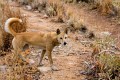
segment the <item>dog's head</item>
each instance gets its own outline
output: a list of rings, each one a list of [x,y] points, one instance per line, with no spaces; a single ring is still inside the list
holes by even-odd
[[[61,45],[65,45],[63,46],[67,45],[67,40],[68,36],[67,33],[68,35],[68,30],[66,29],[62,30],[62,31],[59,29],[56,30],[57,35],[57,39],[60,44]]]

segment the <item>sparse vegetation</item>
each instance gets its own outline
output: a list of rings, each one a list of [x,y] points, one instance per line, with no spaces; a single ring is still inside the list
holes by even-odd
[[[38,70],[36,65],[33,65],[31,66],[25,63],[26,62],[18,63],[14,62],[14,58],[13,60],[14,56],[13,58],[14,54],[13,53],[9,54],[5,56],[1,57],[1,61],[0,65],[1,67],[2,64],[3,68],[0,67],[0,79],[1,80],[5,79],[6,80],[28,80],[39,79],[40,78],[39,75],[41,74]]]
[[[112,16],[116,16],[118,12],[117,9],[113,4],[113,0],[93,0],[89,2],[92,2],[93,9],[96,9],[96,7],[101,14],[106,16],[107,15]]]
[[[114,42],[116,42],[114,38],[113,40],[113,38],[109,36],[106,36],[100,39],[97,39],[94,44],[93,51],[92,55],[91,56],[93,59],[91,61],[85,62],[85,72],[81,73],[87,75],[88,77],[86,78],[91,79],[104,79],[115,80],[119,80],[120,78],[120,71],[119,73],[120,69],[119,71],[120,67],[119,69],[120,63],[120,56],[116,55],[116,51],[118,51],[114,48],[116,47],[115,45],[116,43]]]
[[[112,0],[103,0],[105,1],[101,0],[99,0],[96,2],[98,5],[98,9],[100,10],[102,14],[106,15],[107,14],[115,15],[115,13],[113,9],[114,9],[113,5],[112,4]]]
[[[27,21],[25,17],[25,16],[22,15],[19,9],[13,8],[9,6],[8,2],[3,2],[1,8],[1,21],[0,21],[2,29],[4,29],[4,24],[7,19],[12,17],[16,17],[22,19],[23,21],[23,23],[22,24],[18,23],[13,24],[11,25],[15,27],[11,27],[17,32],[25,32],[27,27]],[[4,42],[3,41],[3,46],[2,46],[4,51],[8,51],[12,48],[11,43],[13,38],[14,37],[9,34],[3,31],[3,33],[2,31],[3,37],[2,38]]]
[[[120,57],[114,54],[109,53],[111,54],[103,53],[99,55],[95,61],[89,62],[85,62],[86,66],[85,64],[86,68],[85,66],[85,73],[82,74],[86,74],[88,77],[87,78],[91,80],[92,78],[92,80],[97,79],[97,80],[100,79],[104,79],[115,80],[119,80],[120,78],[119,74],[120,76]]]
[[[15,62],[14,55],[16,54],[11,53],[10,55],[8,51],[11,51],[12,47],[11,43],[12,43],[13,36],[9,34],[4,31],[4,26],[5,22],[8,18],[15,17],[19,18],[23,20],[23,23],[21,24],[17,23],[13,23],[12,26],[12,27],[15,31],[20,33],[21,32],[25,32],[27,28],[27,21],[26,17],[22,15],[19,9],[13,8],[10,6],[8,2],[3,1],[2,3],[1,1],[0,8],[1,13],[0,20],[1,18],[0,23],[1,24],[0,27],[1,25],[0,30],[0,42],[1,40],[0,44],[2,52],[1,50],[0,55],[1,59],[0,64],[0,80],[4,80],[2,79],[9,80],[30,80],[30,78],[28,79],[26,79],[28,75],[29,75],[33,76],[30,74],[26,74],[27,70],[25,70],[30,68],[30,67],[26,65],[27,64],[23,62],[19,63],[16,61]],[[1,65],[3,65],[3,72],[1,66]],[[31,70],[33,70],[32,67]],[[22,66],[21,64],[22,63]],[[35,66],[34,67],[35,69]],[[32,77],[31,78],[32,80]]]

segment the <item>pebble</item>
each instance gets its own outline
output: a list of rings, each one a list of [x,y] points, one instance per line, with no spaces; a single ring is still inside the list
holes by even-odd
[[[27,10],[31,10],[33,8],[31,6],[27,5],[26,8]]]
[[[6,72],[7,66],[5,65],[1,65],[0,68],[1,73],[2,72]]]
[[[41,18],[46,19],[49,17],[46,15],[47,14],[43,15],[43,17]]]
[[[51,67],[38,67],[38,71],[39,70],[42,72],[46,72],[51,71]]]
[[[33,12],[39,13],[40,12],[36,10],[36,11]]]

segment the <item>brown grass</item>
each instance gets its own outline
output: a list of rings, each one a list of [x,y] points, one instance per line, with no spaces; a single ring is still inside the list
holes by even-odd
[[[14,31],[19,32],[25,32],[27,27],[27,21],[25,17],[23,16],[22,15],[19,9],[14,8],[10,7],[8,3],[6,1],[4,5],[3,3],[3,6],[1,8],[1,12],[2,18],[1,16],[1,21],[0,21],[2,29],[5,29],[4,28],[5,21],[9,18],[14,17],[15,17],[19,18],[23,20],[23,23],[22,24],[18,23],[13,23],[12,26],[14,27],[12,27]],[[12,35],[5,32],[3,31],[5,30],[3,30],[2,35],[3,33],[3,38],[1,38],[3,41],[3,50],[6,51],[10,50],[10,48],[12,48],[11,44],[13,37]]]
[[[22,61],[20,62],[19,63],[20,58],[18,56],[17,59],[15,59],[15,54],[11,53],[12,54],[2,55],[2,57],[0,53],[0,65],[5,66],[7,67],[2,67],[6,69],[0,69],[4,71],[0,71],[0,80],[34,80],[39,79],[40,72],[38,70],[36,65],[26,65],[27,63]],[[5,32],[4,30],[4,26],[5,22],[8,18],[15,17],[22,19],[23,23],[21,24],[17,23],[13,23],[12,26],[13,29],[17,32],[22,32],[26,31],[27,25],[27,19],[23,16],[22,15],[22,14],[19,9],[13,8],[10,6],[9,5],[6,1],[5,3],[2,3],[0,7],[1,14],[0,19],[0,27],[1,25],[0,30],[0,46],[2,46],[3,50],[8,51],[10,50],[12,46],[11,45],[11,44],[13,37],[12,35]],[[29,52],[30,51],[25,51],[25,53],[28,53],[26,54],[25,55],[26,56]],[[4,53],[4,51],[1,52]],[[5,54],[7,53],[6,51]],[[24,51],[23,53],[24,55]],[[36,77],[37,75],[37,79]]]
[[[117,51],[117,50],[111,47],[112,45],[116,45],[116,43],[115,38],[114,40],[111,36],[107,36],[105,37],[100,39],[96,39],[95,43],[94,41],[93,52],[91,56],[92,58],[92,66],[94,66],[93,68],[89,67],[88,71],[87,71],[89,75],[88,75],[91,80],[94,80],[94,78],[99,79],[103,79],[108,80],[106,79],[111,80],[119,80],[120,78],[120,57],[117,53],[116,55]]]
[[[95,2],[97,5],[97,7],[101,13],[101,14],[105,15],[113,13],[113,9],[112,0],[96,0]]]
[[[2,56],[0,59],[0,65],[6,66],[5,71],[1,69],[0,74],[0,80],[36,80],[37,79],[38,80],[39,78],[40,73],[38,69],[37,70],[37,65],[26,65],[26,63],[24,62],[20,63],[14,62],[13,58],[14,54],[12,53],[13,54],[9,54],[5,56]]]

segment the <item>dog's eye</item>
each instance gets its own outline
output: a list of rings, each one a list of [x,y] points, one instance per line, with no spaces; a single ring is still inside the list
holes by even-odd
[[[65,39],[67,38],[66,36]]]
[[[62,39],[61,37],[60,39]]]

